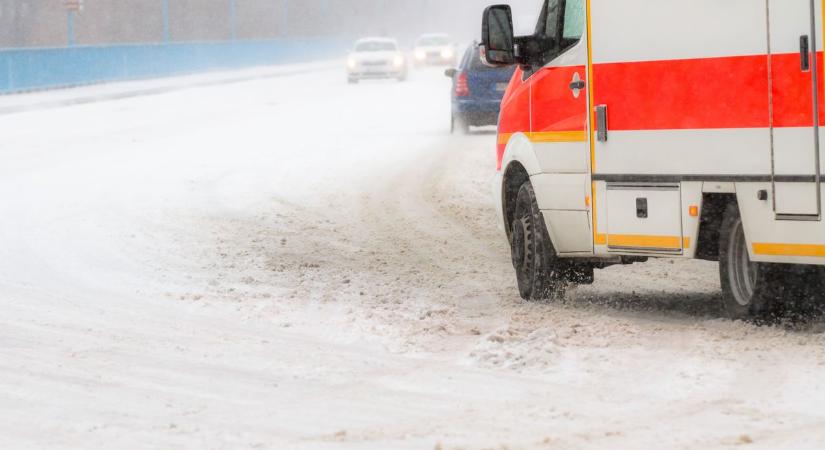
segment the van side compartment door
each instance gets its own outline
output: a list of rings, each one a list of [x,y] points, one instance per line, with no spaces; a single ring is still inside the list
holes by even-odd
[[[685,247],[683,232],[681,209],[681,184],[612,183],[608,183],[606,204],[607,214],[608,250],[612,252],[645,252],[681,254]]]
[[[768,0],[769,16],[769,42],[772,151],[773,205],[778,220],[817,220],[821,219],[820,158],[819,125],[821,95],[817,85],[821,86],[823,75],[819,52],[822,48],[822,37],[816,23],[822,12],[821,0]]]

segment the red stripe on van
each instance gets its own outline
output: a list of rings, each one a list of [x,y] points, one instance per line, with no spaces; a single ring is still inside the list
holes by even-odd
[[[811,73],[801,71],[799,53],[770,56],[771,85],[769,82],[769,55],[742,56],[696,59],[595,64],[593,68],[595,105],[607,105],[609,129],[613,131],[768,128],[771,123],[769,104],[773,98],[773,126],[778,127],[804,127],[813,125]],[[580,66],[541,72],[525,83],[520,83],[521,71],[517,70],[503,103],[499,130],[501,134],[532,131],[563,131],[581,128],[581,116],[566,109],[570,105],[559,103],[560,95],[570,96],[567,81]],[[818,56],[820,87],[820,125],[825,125],[825,103],[823,57],[822,52]],[[552,71],[563,75],[546,86],[541,83]],[[506,142],[500,140],[497,150],[499,169]],[[542,99],[529,100],[531,84],[535,93],[546,93]],[[533,105],[531,130],[530,104]],[[558,92],[551,90],[550,86],[557,86]]]
[[[767,56],[600,64],[594,66],[594,104],[608,106],[609,128],[616,131],[725,128],[754,128],[767,127],[769,123],[768,95]]]
[[[800,67],[801,63],[799,54],[787,54],[783,55],[775,55],[772,59],[773,105],[774,127],[800,127],[813,125],[812,77],[810,72],[802,72]],[[821,52],[818,56],[819,96],[820,112],[824,101],[822,89],[823,71],[822,56]],[[822,120],[822,114],[820,114],[820,125],[825,124]]]
[[[595,84],[594,99],[596,105],[608,104],[609,128],[618,131],[686,129],[765,128],[770,127],[768,55],[700,59],[598,64],[593,67]],[[812,126],[811,82],[810,74],[801,71],[798,53],[772,56],[774,116],[774,127]]]

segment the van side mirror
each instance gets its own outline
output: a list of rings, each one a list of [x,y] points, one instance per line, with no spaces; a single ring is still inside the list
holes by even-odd
[[[482,60],[487,66],[497,67],[511,65],[516,63],[514,30],[513,26],[512,11],[510,5],[496,5],[488,7],[484,12],[482,27]]]
[[[458,70],[454,68],[447,68],[444,73],[446,77],[450,78],[454,78],[458,73]]]

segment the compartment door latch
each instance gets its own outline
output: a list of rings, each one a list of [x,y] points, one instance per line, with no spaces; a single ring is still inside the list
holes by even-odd
[[[648,206],[648,198],[636,198],[636,212],[637,218],[643,219],[647,219],[649,217]]]

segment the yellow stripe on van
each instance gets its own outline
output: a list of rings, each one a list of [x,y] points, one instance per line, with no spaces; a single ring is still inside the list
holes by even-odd
[[[554,143],[577,142],[587,142],[587,133],[584,131],[553,131],[551,132],[526,132],[522,133],[533,143]],[[515,133],[500,133],[498,139],[498,145],[506,145]]]
[[[672,249],[676,250],[690,247],[690,242],[689,238],[683,238],[675,236],[658,236],[636,235],[619,235],[611,234],[607,236],[607,242],[609,246],[614,247],[645,248],[643,249]]]
[[[765,243],[754,243],[752,247],[755,254],[765,256],[780,256],[803,257],[825,257],[825,245],[801,244],[787,244]]]
[[[593,57],[592,34],[592,15],[591,0],[586,0],[585,4],[586,12],[586,29],[587,51],[587,80],[588,126],[588,130],[592,137],[596,130],[593,123],[594,99],[594,91],[595,83],[593,75]],[[594,245],[606,245],[607,241],[606,235],[599,232],[597,218],[597,187],[594,181],[591,185],[592,207],[592,218]],[[596,166],[595,139],[591,137],[590,142],[590,175],[596,174]]]
[[[563,142],[587,142],[587,132],[583,130],[581,131],[562,131],[540,132],[536,132],[526,133],[526,135],[531,142],[536,143]]]

